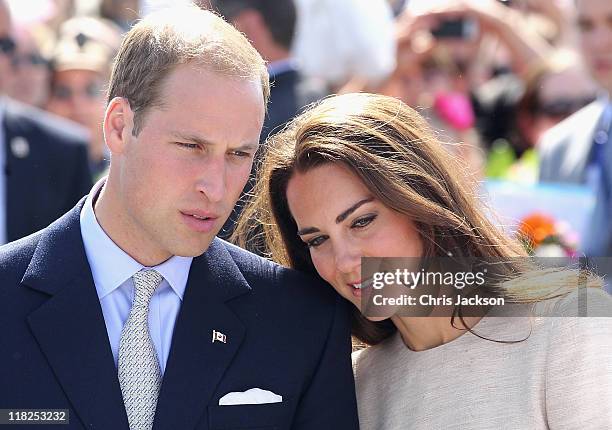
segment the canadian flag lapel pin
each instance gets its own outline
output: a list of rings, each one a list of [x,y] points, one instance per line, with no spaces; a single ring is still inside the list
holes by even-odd
[[[226,335],[216,330],[213,330],[212,333],[212,343],[218,342],[227,343],[227,339]]]

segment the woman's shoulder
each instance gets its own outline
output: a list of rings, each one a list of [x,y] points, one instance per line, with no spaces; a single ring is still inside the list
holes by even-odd
[[[612,395],[612,314],[612,298],[605,291],[590,288],[585,291],[576,291],[559,300],[555,308],[554,318],[550,318],[551,322],[547,345],[547,361],[546,396],[550,421],[568,425],[575,422],[575,427],[588,422],[588,428],[608,428],[612,417],[607,409],[596,407],[601,403],[601,399],[610,399]],[[574,414],[575,404],[588,405],[581,409],[580,424]]]
[[[587,349],[593,347],[606,349],[609,353],[612,352],[612,296],[603,290],[595,288],[581,288],[555,301],[548,306],[553,320],[551,338],[559,345],[567,344],[568,348],[578,344]]]
[[[352,355],[353,370],[356,376],[361,368],[366,368],[371,369],[376,367],[381,364],[386,365],[386,361],[392,357],[397,356],[392,351],[398,347],[397,342],[400,334],[396,333],[377,345],[368,346],[353,352]]]
[[[580,287],[569,290],[553,290],[548,297],[535,299],[525,302],[507,301],[504,305],[492,308],[489,312],[488,316],[503,317],[559,317],[612,317],[612,296],[603,289],[595,287]]]
[[[381,344],[377,345],[367,346],[353,352],[351,356],[352,359],[353,369],[356,374],[359,366],[365,361],[371,361],[381,354]]]
[[[572,291],[562,296],[540,301],[534,306],[533,310],[535,316],[550,317],[612,317],[612,296],[605,291],[599,288],[577,288]]]

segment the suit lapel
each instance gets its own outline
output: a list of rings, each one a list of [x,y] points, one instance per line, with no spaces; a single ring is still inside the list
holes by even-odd
[[[250,291],[249,286],[223,244],[219,239],[215,239],[205,254],[193,260],[188,282],[180,312],[176,322],[170,354],[164,377],[156,412],[155,429],[172,428],[193,429],[209,404],[217,386],[229,364],[241,345],[246,330],[243,324],[228,306],[227,301]],[[226,335],[226,343],[219,341],[213,341],[213,330]]]
[[[80,210],[83,204],[83,199],[73,210],[47,228],[42,235],[32,259],[22,281],[23,285],[51,296],[40,308],[28,315],[27,321],[42,351],[79,418],[87,427],[120,429],[128,426],[115,367],[99,302],[81,238],[79,219]]]

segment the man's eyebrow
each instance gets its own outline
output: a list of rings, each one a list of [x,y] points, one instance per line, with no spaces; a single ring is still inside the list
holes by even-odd
[[[374,197],[371,197],[361,200],[353,205],[349,208],[341,213],[336,219],[336,223],[343,222],[347,217],[361,206],[374,200]],[[298,231],[297,234],[301,236],[321,231],[315,227],[307,227]]]
[[[207,139],[199,135],[174,131],[169,134],[174,138],[183,141],[191,142],[199,144],[203,146],[212,146],[216,144]],[[251,142],[249,143],[245,143],[239,146],[231,149],[238,150],[251,150],[256,151],[259,146],[259,142]]]
[[[193,142],[202,145],[213,145],[213,143],[203,137],[199,136],[195,134],[179,132],[180,131],[175,131],[170,133],[171,136],[179,140]]]
[[[361,200],[353,205],[336,217],[336,220],[335,220],[337,224],[343,222],[347,217],[361,206],[374,200],[374,197],[371,197]]]

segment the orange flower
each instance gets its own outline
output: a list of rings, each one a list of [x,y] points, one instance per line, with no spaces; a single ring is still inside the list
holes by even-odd
[[[521,222],[518,229],[519,236],[528,240],[534,248],[540,245],[548,237],[556,235],[557,233],[555,226],[555,220],[551,217],[542,213],[534,213],[525,217]]]

